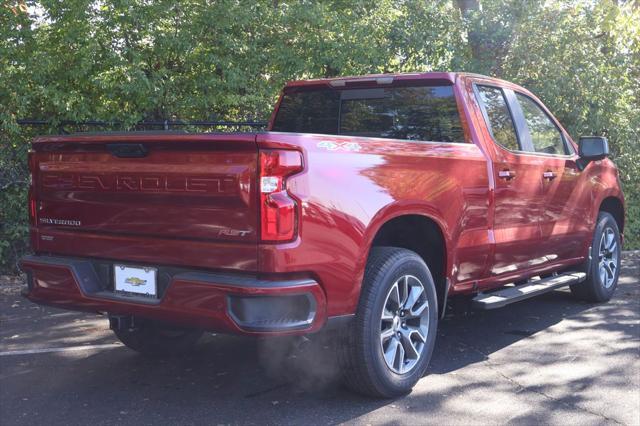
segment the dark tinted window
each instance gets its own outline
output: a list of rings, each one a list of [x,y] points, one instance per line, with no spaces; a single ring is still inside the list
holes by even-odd
[[[562,155],[567,154],[566,148],[560,131],[546,114],[533,100],[526,96],[521,94],[516,94],[517,98],[522,110],[531,138],[532,145],[535,152]]]
[[[452,87],[448,86],[428,87],[413,87],[333,90],[328,89],[287,93],[283,98],[273,126],[273,131],[336,134],[414,140],[452,142],[464,142],[464,135]]]
[[[520,150],[514,124],[503,93],[501,89],[495,87],[485,86],[478,86],[478,92],[485,109],[487,116],[489,128],[496,142],[508,149],[513,150]]]
[[[323,90],[321,91],[307,91],[295,93],[286,93],[281,101],[273,127],[274,131],[305,133],[336,134],[338,123],[338,115],[340,100],[340,96],[339,92],[332,90]]]

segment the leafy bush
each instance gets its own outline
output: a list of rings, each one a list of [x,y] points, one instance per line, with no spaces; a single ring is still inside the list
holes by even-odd
[[[101,119],[123,121],[123,129],[142,119],[266,119],[284,82],[293,79],[401,71],[457,70],[484,73],[519,83],[535,92],[563,122],[574,138],[583,134],[607,134],[620,169],[628,204],[626,235],[628,248],[640,248],[640,9],[634,1],[595,0],[554,0],[543,2],[524,2],[517,0],[464,0],[427,2],[420,0],[383,0],[375,2],[344,0],[325,2],[260,0],[253,2],[222,0],[207,5],[191,0],[128,1],[50,0],[26,4],[21,0],[13,0],[0,6],[0,270],[14,269],[16,258],[27,248],[26,157],[28,142],[35,132],[56,133],[59,120]],[[16,118],[40,118],[51,120],[50,128],[20,128]]]

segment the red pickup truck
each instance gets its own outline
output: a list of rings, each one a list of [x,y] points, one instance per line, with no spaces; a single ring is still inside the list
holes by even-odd
[[[306,334],[336,328],[346,384],[360,393],[389,398],[409,391],[426,370],[434,347],[437,324],[451,298],[468,298],[475,309],[493,309],[567,285],[578,298],[594,302],[608,301],[617,286],[624,224],[624,200],[615,166],[609,159],[606,138],[582,137],[577,145],[535,95],[514,84],[484,76],[456,73],[418,73],[297,81],[285,86],[266,132],[221,134],[162,133],[84,134],[36,138],[28,159],[32,178],[29,201],[33,255],[24,257],[21,264],[28,277],[27,297],[36,303],[109,314],[111,328],[124,344],[146,355],[175,354],[191,348],[204,330],[265,336]]]

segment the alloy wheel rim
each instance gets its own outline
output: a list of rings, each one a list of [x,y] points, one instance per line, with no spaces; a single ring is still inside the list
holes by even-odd
[[[601,282],[605,288],[609,288],[613,285],[617,273],[618,263],[618,247],[613,229],[609,228],[606,228],[602,234],[599,247],[598,264],[598,270]]]
[[[394,282],[387,293],[381,314],[380,329],[380,343],[383,357],[388,368],[398,374],[405,374],[411,371],[416,366],[422,355],[427,342],[429,321],[429,306],[425,289],[420,280],[412,275],[404,275]]]

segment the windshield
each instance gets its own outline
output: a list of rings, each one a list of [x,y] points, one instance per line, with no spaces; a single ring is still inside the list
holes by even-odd
[[[338,90],[329,88],[311,90],[287,91],[280,104],[272,130],[284,132],[331,134],[427,141],[454,142],[464,142],[464,136],[452,86],[417,86],[415,87],[400,87]]]

